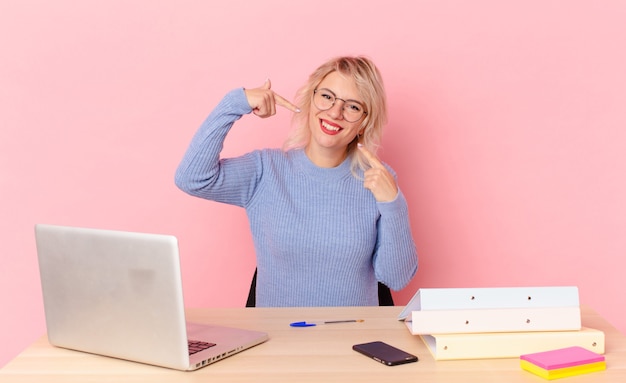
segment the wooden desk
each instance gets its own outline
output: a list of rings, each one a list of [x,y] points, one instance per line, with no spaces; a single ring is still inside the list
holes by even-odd
[[[317,383],[336,382],[415,382],[434,383],[439,382],[488,383],[542,382],[546,381],[520,369],[518,359],[447,361],[435,361],[420,338],[410,334],[403,323],[395,320],[402,307],[373,307],[355,308],[287,308],[271,309],[255,308],[207,309],[187,309],[188,320],[226,325],[265,331],[270,334],[270,341],[194,372],[182,372],[52,347],[44,336],[0,370],[0,382],[20,383],[121,381],[119,382],[275,382],[313,382]],[[626,382],[626,337],[589,308],[583,308],[583,326],[605,330],[607,370],[565,379],[570,383],[589,382]],[[420,362],[388,368],[351,350],[353,344],[375,340],[382,340],[419,356]],[[334,319],[365,319],[364,323],[344,323],[305,328],[291,328],[288,323],[296,321],[331,320]]]

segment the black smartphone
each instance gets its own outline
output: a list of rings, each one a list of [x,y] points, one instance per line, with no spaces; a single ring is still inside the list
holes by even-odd
[[[418,357],[383,342],[379,341],[353,345],[353,350],[363,354],[379,362],[388,366],[391,366],[409,363],[418,361]]]

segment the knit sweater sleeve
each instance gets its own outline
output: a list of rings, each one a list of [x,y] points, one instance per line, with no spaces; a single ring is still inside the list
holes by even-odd
[[[206,119],[195,134],[183,158],[176,171],[175,182],[180,189],[189,194],[198,197],[239,206],[245,206],[254,191],[260,170],[260,156],[258,151],[234,158],[220,159],[220,153],[223,148],[224,141],[233,124],[244,115],[252,111],[247,101],[243,88],[238,88],[228,93]]]
[[[403,193],[399,190],[397,197],[392,202],[378,202],[380,217],[378,223],[378,236],[373,261],[377,279],[395,291],[405,287],[416,273],[418,266],[417,250],[413,240],[410,226],[407,203]]]

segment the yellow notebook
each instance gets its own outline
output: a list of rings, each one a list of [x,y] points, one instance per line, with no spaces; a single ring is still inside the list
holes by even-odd
[[[569,367],[557,369],[547,370],[537,366],[525,360],[520,361],[521,368],[532,373],[549,380],[584,374],[594,372],[601,371],[606,369],[606,363],[605,361]]]
[[[593,372],[605,370],[606,366],[605,357],[599,354],[579,346],[573,346],[529,354],[520,355],[520,362],[521,368],[549,380],[577,375]]]

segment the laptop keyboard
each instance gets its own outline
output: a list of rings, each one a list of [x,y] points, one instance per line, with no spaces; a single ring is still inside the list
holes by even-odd
[[[209,348],[214,346],[217,344],[208,342],[198,341],[188,340],[189,355],[191,355]]]

